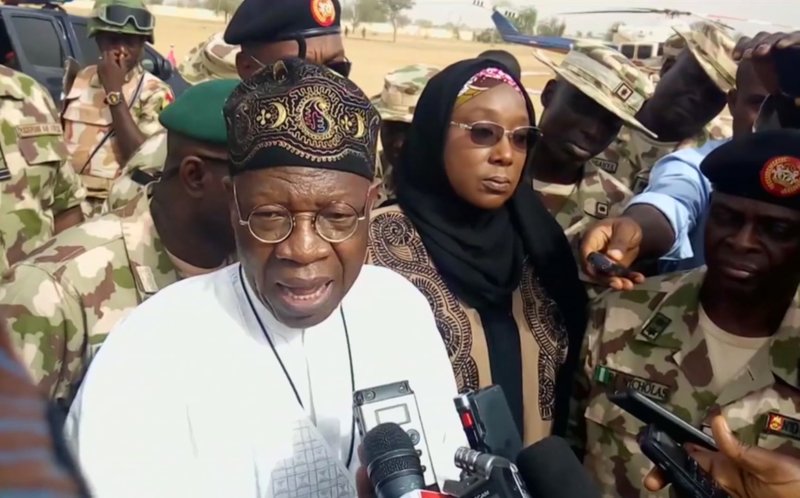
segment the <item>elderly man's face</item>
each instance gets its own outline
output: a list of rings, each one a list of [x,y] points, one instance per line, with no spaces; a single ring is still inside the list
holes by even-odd
[[[232,223],[235,228],[239,259],[251,284],[261,300],[281,323],[294,328],[304,328],[319,324],[335,310],[358,276],[366,256],[369,213],[377,192],[369,180],[351,173],[302,167],[278,167],[246,172],[235,176],[228,185]],[[241,224],[238,219],[247,220],[251,212],[250,225],[262,239],[279,238],[283,219],[287,216],[295,219],[293,228],[282,242],[267,243],[257,239],[248,227]],[[346,233],[352,214],[358,218],[351,236],[339,242],[327,241],[321,234]],[[320,213],[326,213],[323,220]]]

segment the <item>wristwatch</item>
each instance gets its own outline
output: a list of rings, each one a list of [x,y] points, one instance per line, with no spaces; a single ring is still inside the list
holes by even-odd
[[[111,92],[107,92],[104,100],[106,104],[110,106],[114,106],[118,104],[122,101],[122,97],[121,92],[117,91],[113,91]]]

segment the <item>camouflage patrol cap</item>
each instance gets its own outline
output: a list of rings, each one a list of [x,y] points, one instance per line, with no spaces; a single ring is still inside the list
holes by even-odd
[[[683,37],[676,33],[671,36],[664,42],[663,46],[662,61],[670,58],[676,58],[686,47],[686,43]]]
[[[689,29],[681,28],[673,28],[683,39],[691,52],[709,77],[721,91],[726,93],[735,87],[737,66],[732,56],[735,42],[731,34],[722,27],[716,24],[708,22],[698,22],[692,24]]]
[[[223,39],[223,33],[221,32],[213,35],[193,48],[185,59],[178,65],[178,71],[189,84],[195,85],[209,80],[220,79],[239,79],[235,63],[236,54],[240,52],[240,47],[226,44]]]
[[[147,8],[143,0],[96,0],[93,7],[91,15],[88,21],[88,35],[91,37],[95,36],[99,31],[103,31],[134,35],[145,36],[150,43],[154,42],[153,35],[155,20]],[[150,28],[142,28],[137,25],[133,17],[129,17],[123,26],[108,21],[109,11],[107,8],[116,6],[126,8],[144,15],[141,17],[148,18],[151,22]]]
[[[381,94],[372,98],[372,104],[379,112],[383,121],[397,121],[409,123],[412,121],[416,105],[423,90],[432,76],[440,71],[437,67],[421,64],[416,64],[400,68],[387,74],[384,79],[384,85]]]
[[[646,100],[653,93],[653,85],[650,79],[626,57],[615,49],[598,43],[588,42],[576,42],[559,66],[552,61],[540,49],[534,52],[535,57],[562,78],[619,118],[627,125],[655,138],[655,134],[638,121],[635,116]]]

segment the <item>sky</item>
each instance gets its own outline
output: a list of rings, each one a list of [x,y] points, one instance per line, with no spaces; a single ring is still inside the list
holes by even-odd
[[[793,28],[800,30],[800,0],[657,0],[518,0],[513,4],[518,10],[532,5],[537,8],[541,19],[572,11],[591,10],[606,8],[647,8],[670,9],[762,21],[775,24],[760,24],[737,21],[726,21],[739,32],[752,35],[760,31],[781,31]],[[428,19],[437,24],[460,23],[475,28],[491,27],[490,10],[493,0],[484,0],[486,8],[473,6],[473,0],[416,0],[414,9],[408,14],[411,19]],[[665,15],[645,14],[592,14],[564,16],[569,34],[579,31],[604,32],[614,22],[619,20],[633,26],[650,26],[670,23]]]

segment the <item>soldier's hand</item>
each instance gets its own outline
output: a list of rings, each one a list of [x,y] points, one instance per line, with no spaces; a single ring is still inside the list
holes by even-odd
[[[712,422],[712,429],[715,440],[719,448],[718,453],[693,445],[686,444],[687,453],[716,481],[719,486],[733,498],[792,498],[800,496],[800,460],[757,447],[750,447],[739,442],[731,432],[722,416],[716,416]],[[666,482],[659,472],[653,471],[646,478],[644,484],[649,491],[656,491],[666,486]]]
[[[126,68],[125,57],[123,54],[115,52],[104,52],[99,60],[97,66],[98,77],[106,92],[121,91],[127,71]]]
[[[733,54],[735,60],[740,61],[744,59],[752,60],[758,76],[770,94],[778,94],[780,89],[772,55],[774,49],[783,49],[795,46],[800,46],[800,30],[789,33],[772,33],[760,32],[754,38],[743,37],[737,42]]]
[[[645,276],[640,273],[633,272],[626,278],[601,274],[589,262],[588,257],[593,251],[603,254],[616,263],[626,268],[630,267],[638,255],[642,238],[642,231],[640,225],[630,217],[622,216],[602,220],[590,227],[585,234],[581,243],[581,259],[584,271],[597,281],[617,290],[631,290],[634,285],[643,281]]]

